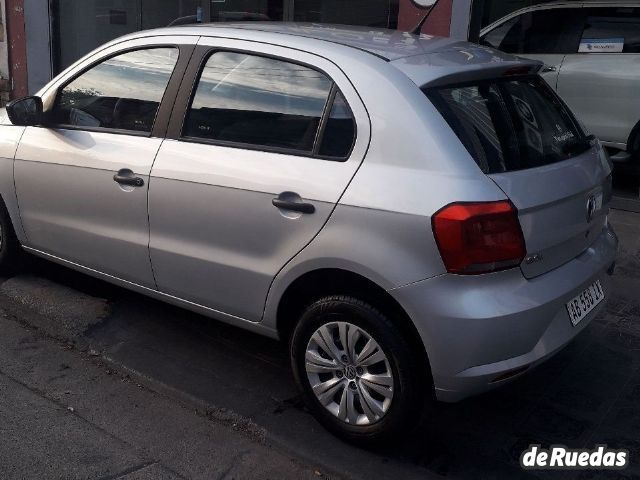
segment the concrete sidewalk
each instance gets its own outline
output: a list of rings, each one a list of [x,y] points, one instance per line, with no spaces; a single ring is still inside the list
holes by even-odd
[[[0,453],[0,476],[3,480],[20,479],[149,479],[157,480],[187,478],[254,478],[275,479],[326,478],[317,469],[302,465],[265,444],[264,432],[256,425],[231,415],[224,421],[213,422],[182,406],[177,402],[139,386],[126,375],[116,373],[97,358],[50,339],[11,320],[5,312],[0,313]]]

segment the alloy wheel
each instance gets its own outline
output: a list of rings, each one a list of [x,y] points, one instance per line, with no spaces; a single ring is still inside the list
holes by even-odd
[[[380,421],[388,411],[392,401],[394,392],[394,381],[388,358],[378,343],[362,328],[347,322],[333,322],[323,325],[314,332],[308,343],[305,354],[305,369],[313,392],[319,402],[330,412],[344,422],[351,425],[369,425]]]

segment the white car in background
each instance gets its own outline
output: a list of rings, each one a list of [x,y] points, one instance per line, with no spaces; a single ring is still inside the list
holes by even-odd
[[[587,128],[608,148],[614,161],[625,162],[640,158],[640,2],[567,1],[546,3],[518,10],[486,27],[481,33],[481,43],[509,53],[545,62],[542,75],[570,107]]]

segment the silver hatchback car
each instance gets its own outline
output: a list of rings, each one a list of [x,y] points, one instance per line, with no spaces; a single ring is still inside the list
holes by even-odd
[[[606,219],[611,195],[611,165],[598,141],[585,134],[573,115],[537,73],[541,65],[474,44],[392,31],[311,25],[258,23],[176,27],[128,35],[97,49],[68,69],[34,96],[11,102],[0,127],[1,265],[5,272],[15,268],[21,249],[137,291],[256,332],[289,342],[293,372],[311,411],[331,431],[351,441],[372,442],[394,437],[432,407],[432,399],[455,401],[508,382],[555,353],[587,326],[607,298],[618,242]]]

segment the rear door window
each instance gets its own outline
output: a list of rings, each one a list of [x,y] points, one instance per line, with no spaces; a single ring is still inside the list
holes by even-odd
[[[616,8],[589,8],[585,10],[587,14],[579,49],[580,53],[640,53],[640,8],[624,7]]]
[[[500,25],[485,35],[483,41],[491,46],[507,53],[520,54],[536,54],[575,53],[579,42],[582,24],[580,20],[581,14],[579,9],[547,9],[524,13]]]
[[[526,169],[562,161],[583,152],[590,146],[589,141],[578,125],[573,116],[557,96],[539,76],[482,81],[464,85],[425,89],[426,93],[479,166],[487,174]]]
[[[351,109],[342,93],[332,79],[319,70],[293,62],[259,55],[239,52],[219,51],[209,57],[202,71],[183,128],[182,137],[193,141],[204,140],[217,144],[241,148],[262,149],[339,161],[344,161],[349,157],[356,138],[356,123]]]
[[[270,147],[307,152],[312,151],[322,116],[332,88],[332,81],[322,73],[305,66],[271,58],[234,52],[217,52],[210,57],[203,70],[187,119],[184,130],[185,136],[238,144]]]

